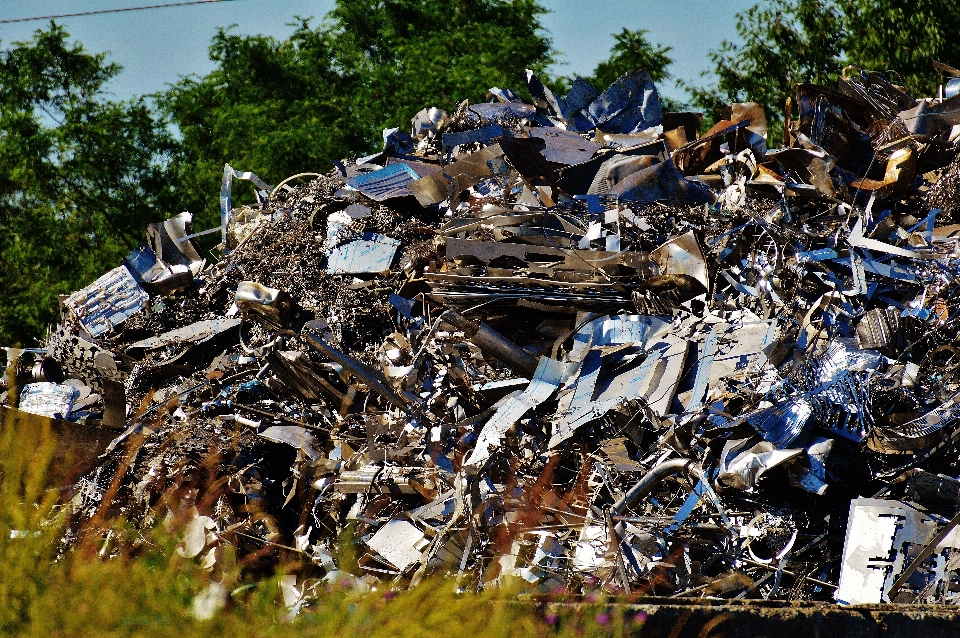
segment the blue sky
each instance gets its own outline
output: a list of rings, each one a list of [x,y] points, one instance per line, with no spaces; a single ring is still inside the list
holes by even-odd
[[[295,15],[321,17],[334,5],[333,0],[238,0],[229,2],[61,19],[67,30],[91,52],[109,52],[110,59],[121,64],[125,69],[109,86],[115,97],[123,99],[162,90],[182,76],[193,73],[204,74],[212,69],[206,50],[217,27],[236,24],[235,33],[261,33],[284,39],[292,30],[289,24]],[[552,12],[542,18],[562,62],[551,70],[561,73],[590,73],[598,61],[606,58],[613,43],[612,35],[624,28],[648,28],[650,41],[673,47],[673,76],[699,84],[707,82],[698,75],[709,67],[708,52],[717,48],[723,39],[735,39],[735,14],[754,4],[756,0],[680,0],[673,2],[646,0],[540,0]],[[177,0],[0,0],[0,19],[6,19],[158,4]],[[41,22],[0,24],[0,39],[4,45],[30,38],[34,30],[45,25]],[[674,98],[683,96],[669,81],[660,91]]]

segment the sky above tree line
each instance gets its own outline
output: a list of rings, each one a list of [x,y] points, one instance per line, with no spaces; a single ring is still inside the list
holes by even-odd
[[[118,100],[160,91],[186,74],[208,74],[214,67],[206,51],[218,27],[236,25],[232,33],[269,35],[281,39],[290,35],[293,16],[314,17],[316,25],[334,5],[334,0],[235,0],[235,1],[58,19],[72,36],[92,52],[109,52],[109,59],[123,66],[124,71],[110,82],[109,90]],[[709,82],[699,74],[710,67],[707,52],[718,48],[722,39],[736,40],[735,15],[754,4],[754,0],[685,0],[669,3],[653,0],[544,0],[542,4],[551,11],[541,21],[551,35],[559,60],[550,70],[555,74],[590,73],[598,62],[608,57],[614,41],[612,35],[625,27],[632,30],[647,29],[649,41],[672,47],[672,76],[701,86]],[[170,3],[178,0],[0,0],[0,20]],[[45,21],[0,24],[2,46],[29,39],[35,30],[47,26]],[[684,100],[685,94],[668,81],[658,88],[667,96]]]

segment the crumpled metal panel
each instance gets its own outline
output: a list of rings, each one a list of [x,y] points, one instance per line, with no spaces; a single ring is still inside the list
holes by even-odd
[[[585,113],[592,123],[606,132],[617,133],[634,133],[660,124],[662,119],[662,111],[656,87],[648,72],[638,70],[624,74],[586,108]]]
[[[126,267],[120,266],[108,272],[88,287],[74,293],[63,302],[75,315],[88,333],[95,337],[110,331],[143,309],[149,297],[137,283]]]

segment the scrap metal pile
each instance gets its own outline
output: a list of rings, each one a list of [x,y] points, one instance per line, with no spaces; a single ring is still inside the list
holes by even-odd
[[[97,282],[63,300],[63,320],[42,351],[16,351],[21,391],[5,397],[11,407],[89,426],[120,428],[95,467],[74,481],[64,505],[74,518],[68,540],[98,531],[89,522],[107,510],[145,528],[176,507],[198,508],[180,552],[214,568],[226,544],[266,565],[302,558],[296,592],[321,581],[407,584],[450,573],[464,590],[488,587],[514,576],[547,591],[614,591],[680,596],[957,603],[960,598],[960,480],[960,322],[960,224],[960,96],[917,100],[875,73],[853,70],[836,89],[802,84],[780,150],[769,150],[762,107],[738,103],[703,136],[699,113],[664,113],[649,74],[629,72],[602,93],[578,78],[567,97],[556,96],[529,72],[530,104],[509,90],[491,89],[486,103],[422,110],[409,131],[386,130],[383,152],[340,165],[330,175],[297,175],[276,187],[226,166],[222,194],[222,258],[209,264],[195,251],[189,213],[149,227],[147,243]],[[258,204],[232,208],[237,178],[253,182]],[[358,562],[346,565],[337,543],[355,537]]]

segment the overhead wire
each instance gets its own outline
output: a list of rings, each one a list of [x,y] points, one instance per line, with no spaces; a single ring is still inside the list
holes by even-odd
[[[238,0],[188,0],[172,3],[107,9],[61,14],[56,14],[19,18],[0,19],[0,24],[5,24],[63,18],[88,16],[95,15],[136,11],[156,9],[225,2],[232,2]]]

